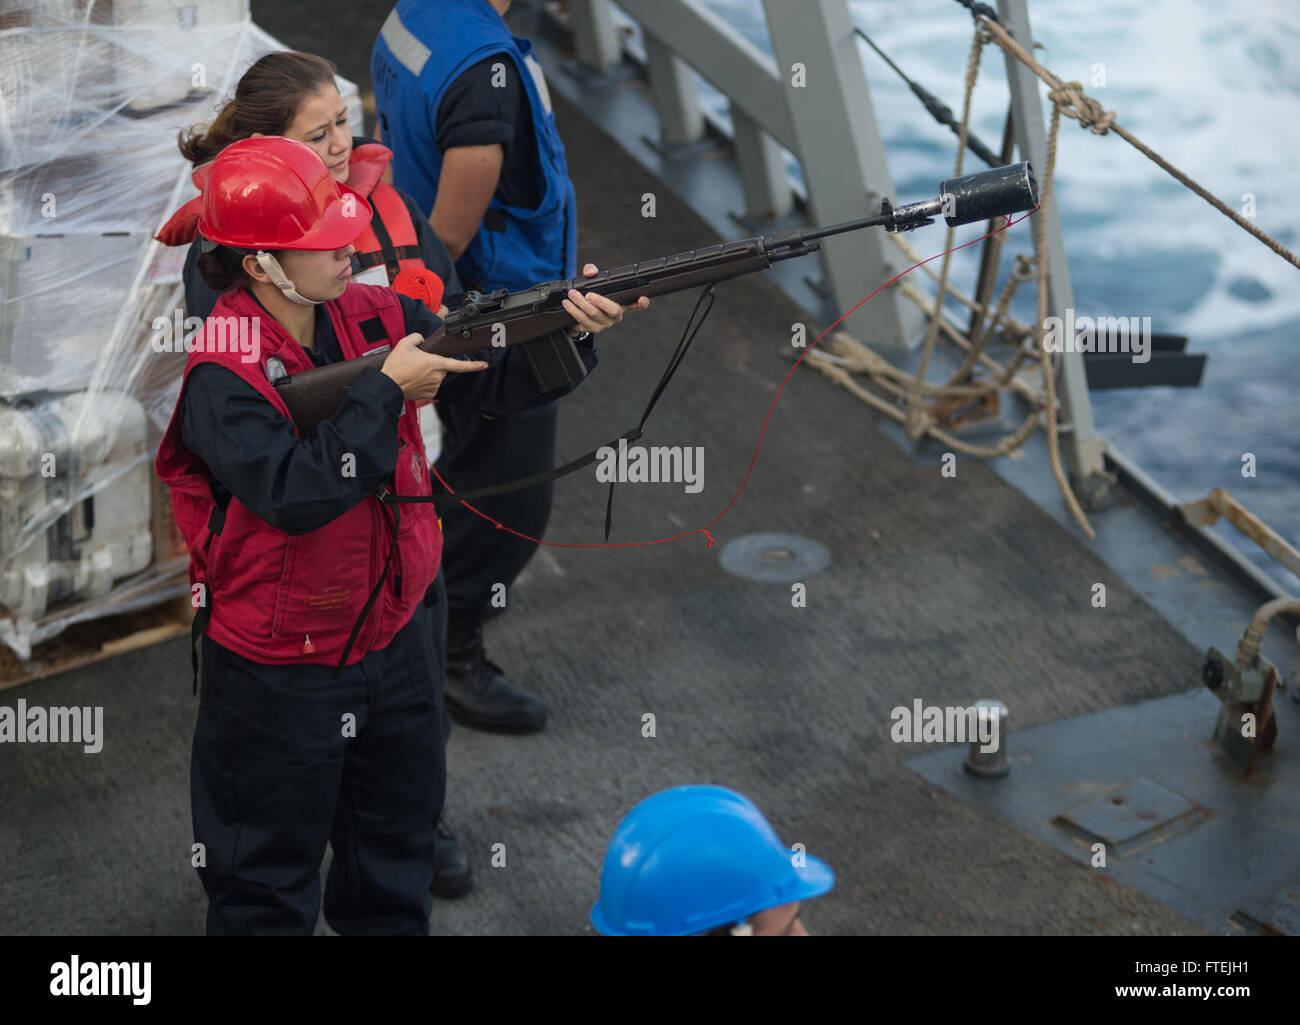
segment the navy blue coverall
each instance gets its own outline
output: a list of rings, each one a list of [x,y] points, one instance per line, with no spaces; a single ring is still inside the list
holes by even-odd
[[[195,841],[204,845],[205,866],[198,869],[209,900],[208,934],[312,934],[321,904],[320,868],[327,840],[334,850],[324,895],[324,918],[340,934],[428,934],[435,831],[445,787],[441,669],[428,608],[421,605],[391,643],[338,673],[327,664],[269,665],[248,660],[203,637],[201,664],[202,693],[192,753],[191,794]],[[296,438],[291,423],[234,372],[209,363],[192,371],[183,395],[182,440],[210,468],[215,499],[224,506],[231,494],[274,528],[290,533],[310,532],[349,510],[389,477],[395,465],[403,395],[395,383],[376,369],[363,371],[349,391],[344,404],[365,409],[355,436]],[[552,401],[575,386],[540,394],[526,360],[513,347],[474,354],[492,365],[485,371],[447,375],[437,399],[493,415]],[[342,357],[325,307],[316,307],[314,363],[322,366]],[[402,296],[407,332],[429,333],[442,322],[422,304]],[[355,455],[357,477],[345,477],[337,471],[344,451]],[[594,344],[578,345],[588,371],[597,363]],[[355,715],[355,736],[345,736],[344,716]]]

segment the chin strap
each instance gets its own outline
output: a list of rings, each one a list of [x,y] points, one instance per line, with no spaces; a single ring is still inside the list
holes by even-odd
[[[303,306],[312,306],[321,304],[323,300],[312,300],[305,297],[296,291],[294,284],[287,278],[275,257],[267,252],[259,250],[255,255],[256,260],[263,271],[270,277],[272,281],[290,301]]]

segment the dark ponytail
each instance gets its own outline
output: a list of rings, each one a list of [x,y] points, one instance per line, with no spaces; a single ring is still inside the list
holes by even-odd
[[[336,67],[333,62],[313,54],[289,51],[278,51],[264,55],[245,72],[236,87],[234,98],[225,105],[209,125],[197,124],[178,135],[178,146],[183,155],[194,167],[209,162],[230,143],[258,134],[281,135],[292,123],[303,100],[334,81]]]
[[[199,254],[196,266],[199,274],[207,286],[215,292],[224,292],[234,287],[248,284],[250,280],[242,265],[243,253],[225,246],[218,246],[213,251]]]

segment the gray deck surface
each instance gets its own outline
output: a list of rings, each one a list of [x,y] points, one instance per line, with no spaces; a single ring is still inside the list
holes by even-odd
[[[804,909],[813,933],[1205,933],[1197,924],[934,787],[904,766],[904,757],[931,748],[890,742],[890,709],[920,699],[955,705],[994,695],[1011,707],[1017,729],[1188,689],[1199,682],[1199,654],[1071,534],[979,463],[961,459],[956,480],[913,462],[875,431],[876,415],[813,372],[799,371],[778,403],[747,490],[712,534],[666,545],[598,550],[543,548],[517,584],[508,613],[488,626],[488,653],[552,704],[552,720],[542,735],[510,738],[457,729],[449,747],[448,817],[472,852],[477,885],[466,899],[434,903],[435,934],[572,934],[586,932],[604,847],[619,818],[640,798],[675,783],[714,782],[740,789],[760,804],[787,844],[800,842],[837,871],[836,888]],[[195,713],[185,642],[174,641],[6,693],[5,704],[105,705],[105,749],[93,757],[61,745],[4,745],[0,755],[0,934],[201,933],[206,902],[189,860],[188,759]],[[807,316],[761,278],[722,284],[714,312],[641,443],[705,447],[705,489],[695,496],[672,484],[620,485],[615,500],[615,543],[659,537],[704,525],[728,501],[747,469],[770,401],[786,370],[790,324]],[[552,90],[580,205],[580,255],[608,267],[717,240],[702,222]],[[676,295],[601,338],[601,367],[561,408],[561,458],[571,458],[633,425],[695,299]],[[792,608],[788,585],[748,583],[721,570],[717,553],[730,538],[760,530],[804,534],[830,547],[832,566],[808,581],[807,608]],[[257,20],[288,43],[328,53],[363,84],[369,45],[388,5],[330,22],[331,37],[349,36],[350,60],[258,3]],[[549,541],[600,542],[605,492],[588,470],[559,484]],[[1108,608],[1090,607],[1092,583],[1107,583]],[[656,192],[658,218],[640,217],[642,193]],[[489,867],[494,843],[506,844],[507,867]],[[643,714],[656,715],[657,737],[641,737]]]

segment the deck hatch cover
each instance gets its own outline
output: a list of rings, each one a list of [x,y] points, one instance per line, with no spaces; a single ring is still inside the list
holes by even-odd
[[[1124,854],[1170,837],[1209,817],[1209,810],[1145,777],[1139,777],[1105,791],[1092,799],[1058,814],[1057,821],[1074,828],[1094,840],[1107,844],[1114,853]]]

